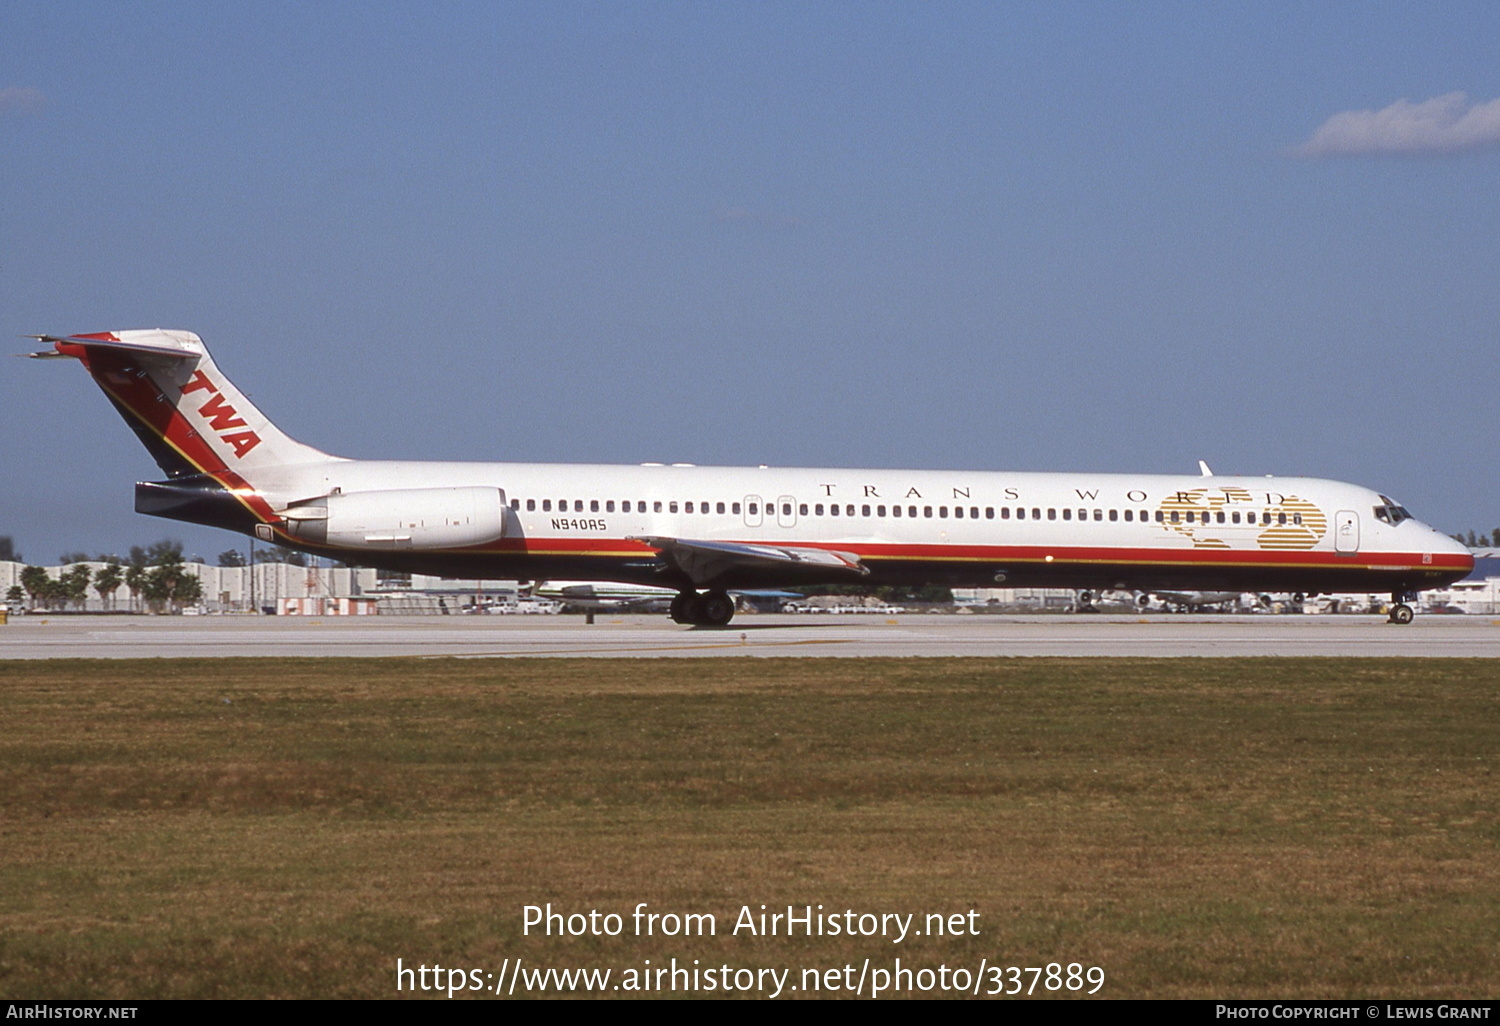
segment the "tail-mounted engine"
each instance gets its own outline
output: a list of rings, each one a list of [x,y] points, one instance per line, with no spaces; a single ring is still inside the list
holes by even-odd
[[[468,487],[390,490],[346,493],[341,492],[295,504],[281,512],[286,532],[308,544],[381,550],[404,549],[425,550],[459,548],[487,544],[505,536],[506,500],[503,489]]]

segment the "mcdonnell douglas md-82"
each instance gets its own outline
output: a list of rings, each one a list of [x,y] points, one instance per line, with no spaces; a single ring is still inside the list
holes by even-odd
[[[147,447],[167,479],[136,484],[135,509],[142,513],[228,529],[345,563],[446,577],[606,581],[671,587],[671,615],[678,623],[724,625],[735,613],[729,590],[839,583],[1193,591],[1390,592],[1392,622],[1409,623],[1415,594],[1462,579],[1474,562],[1467,548],[1413,518],[1397,501],[1357,485],[1303,478],[1201,476],[706,467],[378,461],[339,458],[295,441],[278,429],[219,371],[197,334],[183,331],[132,330],[36,339],[52,346],[31,356],[78,359]]]

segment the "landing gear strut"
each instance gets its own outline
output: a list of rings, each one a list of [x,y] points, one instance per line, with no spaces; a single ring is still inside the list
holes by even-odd
[[[1414,612],[1412,608],[1407,602],[1416,598],[1415,594],[1406,592],[1396,592],[1392,594],[1393,604],[1390,609],[1388,622],[1401,625],[1410,624],[1414,618]]]
[[[733,617],[735,610],[734,600],[724,591],[716,589],[701,594],[695,591],[683,591],[672,600],[668,616],[675,622],[685,624],[715,626],[726,626]]]

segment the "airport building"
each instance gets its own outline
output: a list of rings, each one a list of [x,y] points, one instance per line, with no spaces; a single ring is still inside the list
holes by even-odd
[[[223,567],[191,562],[183,564],[184,573],[199,580],[202,599],[184,612],[210,614],[261,612],[280,615],[442,615],[477,610],[498,612],[521,611],[553,611],[550,603],[527,603],[516,581],[452,580],[413,574],[410,580],[382,578],[376,570],[335,566],[306,567],[276,562],[260,563],[253,567]],[[93,584],[106,563],[89,560],[90,580],[83,602],[67,604],[67,610],[83,612],[146,612],[147,603],[123,584],[102,596]],[[23,563],[0,561],[0,605],[13,587],[22,588]],[[70,566],[43,567],[53,580],[61,579]],[[29,595],[21,602],[21,610],[31,605]]]

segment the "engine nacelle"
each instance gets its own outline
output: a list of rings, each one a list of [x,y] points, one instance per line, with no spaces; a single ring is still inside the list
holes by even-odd
[[[282,510],[288,533],[311,544],[382,550],[405,549],[423,550],[457,548],[488,543],[500,539],[505,533],[506,501],[504,490],[492,487],[475,486],[336,493]]]

